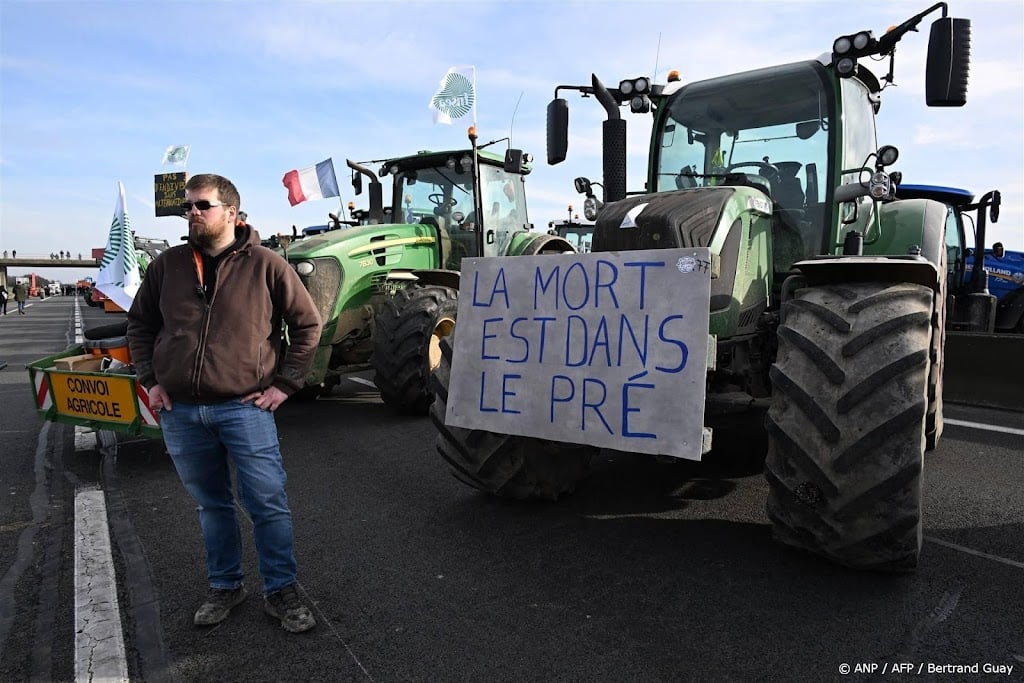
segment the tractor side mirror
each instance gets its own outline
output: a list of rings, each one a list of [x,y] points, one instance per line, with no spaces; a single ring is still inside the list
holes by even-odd
[[[927,56],[926,71],[926,106],[962,106],[966,103],[970,56],[971,30],[970,19],[944,17],[935,21],[931,26]]]
[[[555,165],[564,161],[567,155],[568,137],[568,101],[561,98],[555,98],[549,104],[547,108],[546,132],[547,160],[549,165]]]
[[[360,173],[353,171],[351,183],[354,190],[354,194],[358,195],[362,193],[362,177]]]
[[[521,174],[523,162],[529,159],[524,159],[524,154],[522,150],[518,149],[509,149],[506,150],[503,168],[505,172],[510,173]]]

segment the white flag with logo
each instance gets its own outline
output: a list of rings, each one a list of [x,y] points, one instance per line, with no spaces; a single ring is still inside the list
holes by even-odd
[[[96,284],[97,289],[125,311],[129,309],[141,283],[141,275],[138,258],[135,248],[134,239],[125,209],[125,194],[123,184],[119,181],[118,188],[119,192],[105,250],[101,262]]]
[[[441,80],[437,91],[430,100],[429,107],[432,111],[434,123],[450,124],[454,121],[467,116],[471,113],[474,126],[476,121],[475,66],[451,67]]]
[[[172,145],[167,147],[164,154],[162,164],[165,165],[179,165],[183,167],[186,165],[190,150],[190,145]]]

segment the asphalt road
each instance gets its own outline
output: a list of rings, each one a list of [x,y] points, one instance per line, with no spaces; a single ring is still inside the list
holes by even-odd
[[[766,484],[743,431],[733,432],[730,447],[703,464],[624,454],[604,454],[576,493],[555,504],[513,503],[478,494],[453,478],[435,451],[430,419],[394,416],[381,403],[364,374],[343,383],[328,400],[283,405],[278,420],[294,518],[301,587],[313,605],[320,625],[310,633],[291,636],[262,612],[259,591],[217,628],[197,630],[190,620],[206,585],[197,518],[159,441],[140,439],[98,442],[69,426],[45,422],[35,414],[25,363],[64,349],[73,338],[74,302],[69,296],[33,302],[28,315],[0,318],[0,456],[4,493],[0,510],[0,681],[71,681],[75,675],[74,492],[97,485],[105,493],[113,542],[119,605],[131,681],[991,681],[1024,680],[1024,414],[947,404],[944,441],[926,459],[924,548],[919,569],[909,576],[854,572],[775,544],[765,514]],[[81,306],[86,325],[112,322],[114,316]],[[247,538],[249,585],[258,587],[255,556]],[[992,424],[1012,431],[992,431],[958,423]]]

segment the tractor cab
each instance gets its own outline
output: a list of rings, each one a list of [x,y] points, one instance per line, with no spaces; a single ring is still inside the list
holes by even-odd
[[[383,208],[381,223],[429,225],[437,231],[441,247],[443,268],[458,272],[463,258],[470,256],[496,256],[505,254],[514,234],[529,231],[524,180],[530,171],[529,156],[511,148],[503,155],[483,149],[493,143],[466,150],[433,152],[426,151],[410,156],[383,160],[379,175],[393,178],[390,207]],[[366,176],[368,171],[365,165],[355,165],[354,169]],[[371,211],[375,201],[371,198]]]
[[[832,83],[825,76],[826,66],[814,60],[723,77],[685,85],[667,103],[656,125],[651,164],[653,192],[720,186],[744,186],[756,189],[772,208],[776,261],[786,261],[775,269],[784,272],[792,262],[831,251],[832,241],[823,228],[831,222],[830,177],[836,177],[836,168],[857,165],[876,148],[872,116],[866,92],[847,93],[847,141],[842,150],[835,122],[839,115]],[[864,90],[858,81],[842,81],[842,90]],[[830,160],[844,160],[840,163],[830,166]]]
[[[594,226],[592,222],[584,223],[577,220],[562,220],[558,221],[549,221],[549,234],[560,236],[572,245],[578,253],[589,253],[591,249]]]
[[[910,227],[894,227],[885,233],[879,200],[892,199],[891,192],[867,192],[873,175],[882,174],[890,191],[892,184],[883,168],[896,159],[882,160],[874,123],[883,89],[893,83],[894,46],[929,14],[940,9],[943,16],[932,24],[925,87],[928,106],[956,107],[966,102],[970,21],[948,17],[942,2],[875,37],[869,30],[835,38],[831,51],[816,59],[752,70],[684,84],[674,71],[663,86],[644,76],[621,80],[616,87],[606,86],[593,74],[590,85],[558,85],[548,109],[548,164],[564,161],[568,145],[568,102],[558,94],[567,90],[594,97],[608,113],[602,131],[604,207],[598,215],[593,248],[598,251],[678,246],[707,246],[729,263],[727,235],[741,222],[749,240],[767,240],[759,249],[767,254],[775,292],[796,263],[821,256],[848,255],[847,234],[858,234],[863,255],[904,256],[920,246],[921,236]],[[627,107],[630,114],[653,114],[646,186],[642,192],[626,192],[626,122],[619,110]],[[889,72],[880,78],[867,69],[869,62],[888,58]],[[695,213],[703,217],[701,229],[684,216]]]

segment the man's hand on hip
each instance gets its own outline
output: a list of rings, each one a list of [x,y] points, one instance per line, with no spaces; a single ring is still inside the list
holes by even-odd
[[[243,397],[241,400],[243,403],[252,401],[255,406],[261,409],[274,412],[289,396],[276,387],[272,386],[261,392],[256,392]]]

